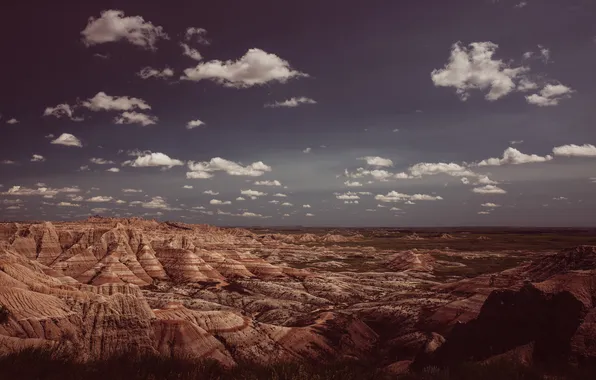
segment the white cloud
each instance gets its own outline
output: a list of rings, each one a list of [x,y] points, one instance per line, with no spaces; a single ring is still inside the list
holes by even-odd
[[[274,54],[271,54],[259,49],[254,48],[248,50],[246,54],[237,61],[225,61],[215,60],[203,63],[199,63],[196,67],[185,69],[184,74],[180,79],[195,81],[199,81],[205,79],[209,79],[228,87],[245,88],[257,85],[262,85],[273,81],[277,81],[283,83],[294,77],[307,76],[306,74],[293,70],[288,62],[280,58]]]
[[[235,176],[260,176],[267,172],[272,171],[271,167],[259,161],[243,167],[241,164],[218,157],[210,159],[210,161],[198,162],[189,161],[188,164],[190,171],[186,173],[187,178],[210,178],[214,175],[211,173],[218,171],[225,171],[227,174]]]
[[[351,182],[348,180],[344,182],[344,186],[345,185],[348,187],[359,187],[363,186],[360,182],[356,181]]]
[[[236,201],[244,201],[247,200],[243,197],[238,197],[237,196]]]
[[[265,107],[272,108],[277,108],[281,107],[292,108],[297,107],[302,104],[314,104],[318,103],[314,100],[306,97],[291,97],[293,98],[283,101],[277,101],[273,103],[265,104]]]
[[[213,200],[210,200],[210,204],[215,205],[227,205],[231,204],[231,201],[223,201],[215,199],[211,199]]]
[[[260,186],[282,186],[282,185],[279,181],[275,180],[266,180],[262,181],[255,181],[254,184]]]
[[[184,164],[182,161],[175,159],[171,158],[165,154],[158,152],[154,153],[150,152],[144,152],[144,154],[138,151],[138,155],[139,154],[135,160],[131,160],[123,162],[122,165],[129,165],[133,167],[162,167],[171,168],[175,166],[180,166]]]
[[[357,200],[346,200],[345,199],[344,204],[359,204],[359,201]]]
[[[484,175],[482,175],[478,177],[474,184],[477,185],[493,185],[498,184],[498,182],[491,180],[488,176]]]
[[[192,129],[207,124],[202,121],[197,119],[198,120],[193,120],[189,121],[186,125],[186,129]]]
[[[304,149],[303,152],[304,153],[309,153],[313,150],[309,147],[308,147]]]
[[[365,176],[372,176],[374,179],[385,182],[394,179],[405,179],[412,178],[409,174],[405,173],[392,173],[385,170],[376,169],[374,170],[369,170],[362,168],[357,168],[355,172],[348,172],[347,168],[344,172],[344,175],[349,178],[361,178]]]
[[[198,43],[205,45],[209,45],[209,42],[205,37],[207,30],[203,28],[193,27],[189,27],[186,29],[185,36],[185,40],[188,41],[194,40]]]
[[[314,214],[310,213],[306,213],[305,216],[307,217],[311,217],[316,216]]]
[[[292,205],[294,204],[287,202],[285,202],[281,204],[281,206],[288,207],[294,206]]]
[[[155,43],[160,39],[169,39],[168,35],[163,32],[162,26],[155,26],[150,22],[146,21],[140,16],[133,16],[125,17],[124,11],[118,10],[106,10],[101,12],[101,17],[98,18],[90,17],[87,26],[81,33],[83,42],[88,46],[125,40],[134,45],[149,49],[155,49]]]
[[[33,154],[31,160],[29,161],[34,162],[42,162],[46,160],[44,156],[36,154]]]
[[[556,85],[548,84],[538,93],[527,96],[526,97],[527,102],[541,107],[552,106],[557,106],[562,99],[569,98],[575,91],[565,85],[559,84]]]
[[[17,162],[10,160],[2,160],[1,162],[0,160],[0,164],[11,165],[17,164],[15,163]]]
[[[211,190],[207,190],[203,192],[204,194],[213,195],[219,195],[219,192],[216,192]]]
[[[126,111],[119,116],[114,118],[114,122],[117,124],[141,124],[142,126],[153,125],[158,121],[158,118],[154,116],[136,112],[130,112]]]
[[[356,200],[360,199],[359,195],[356,193],[351,192],[347,192],[345,193],[335,193],[336,198],[340,200]]]
[[[510,164],[515,165],[519,164],[534,163],[544,162],[552,160],[553,157],[549,155],[545,156],[540,156],[533,154],[529,155],[525,154],[514,148],[510,147],[503,152],[503,157],[499,159],[500,158],[492,158],[486,159],[478,163],[478,166],[497,166]]]
[[[432,201],[443,200],[442,196],[436,196],[424,194],[412,194],[414,195],[400,193],[395,191],[392,191],[385,195],[380,194],[375,196],[375,199],[379,201],[388,203],[389,202],[400,202],[415,201],[413,200],[420,201]]]
[[[472,190],[474,193],[483,194],[504,194],[507,192],[506,191],[494,185],[486,185],[482,187],[473,188]]]
[[[80,140],[73,135],[68,133],[62,133],[59,137],[54,140],[51,141],[51,144],[68,146],[77,147],[82,147],[82,144]]]
[[[80,166],[78,170],[79,171],[90,171],[90,169],[88,165],[82,165],[84,166]]]
[[[70,106],[71,105],[64,103],[66,104],[59,104],[54,107],[47,107],[44,112],[43,116],[53,116],[57,118],[61,118],[65,116],[74,121],[80,121],[85,120],[81,117],[74,117],[74,107]]]
[[[17,119],[13,118],[8,120],[7,119],[6,123],[9,124],[13,125],[19,123],[19,121]]]
[[[246,217],[253,218],[251,217],[259,218],[263,218],[264,216],[260,214],[256,213],[248,212],[244,212],[241,214],[236,215],[242,217]]]
[[[490,213],[490,211],[481,211],[477,213],[480,215],[489,215]]]
[[[113,200],[113,197],[109,196],[96,196],[86,199],[86,202],[97,203],[102,203],[109,202]]]
[[[159,196],[158,196],[151,198],[151,201],[147,202],[131,202],[131,204],[140,204],[143,208],[154,209],[175,210],[175,209],[170,207],[163,197]]]
[[[570,156],[583,157],[596,157],[596,146],[590,144],[578,145],[572,144],[564,145],[553,148],[554,155],[559,156],[572,157]]]
[[[521,92],[525,92],[537,89],[539,85],[533,81],[527,78],[522,78],[517,86],[517,90]]]
[[[416,177],[420,177],[426,175],[430,175],[445,174],[458,177],[463,176],[475,176],[475,174],[465,167],[461,165],[454,163],[444,163],[419,163],[412,166],[408,169],[412,176]]]
[[[467,185],[471,182],[470,181],[468,178],[464,177],[462,178],[460,178],[460,180],[463,184]]]
[[[493,203],[485,203],[481,205],[482,207],[491,208],[495,208],[500,207],[500,205]]]
[[[272,196],[274,197],[287,197],[287,195],[282,193],[277,193]]]
[[[516,145],[521,144],[525,141],[523,140],[514,140],[510,141],[511,146],[512,145]]]
[[[385,167],[389,167],[393,166],[393,164],[392,160],[376,156],[368,156],[366,157],[362,157],[358,159],[360,160],[364,160],[366,161],[368,165],[372,166]]]
[[[462,100],[467,100],[472,90],[489,91],[484,97],[490,101],[496,100],[516,90],[515,80],[530,69],[523,67],[512,67],[501,60],[492,59],[499,45],[489,42],[475,42],[466,47],[461,42],[457,42],[452,47],[450,59],[443,69],[432,70],[431,77],[435,86],[454,87]]]
[[[568,200],[568,198],[566,197],[561,196],[557,197],[554,197],[553,200],[560,201],[564,200]]]
[[[191,185],[184,185],[183,188],[186,189],[193,189],[193,186]]]
[[[268,194],[263,192],[248,189],[250,190],[241,190],[241,195],[243,195],[251,197],[255,197],[264,196]]]
[[[115,167],[111,168],[110,168],[105,171],[109,172],[113,172],[115,173],[120,172],[120,169]]]
[[[184,43],[180,43],[180,45],[183,49],[183,55],[187,56],[194,60],[199,61],[201,61],[203,58],[201,54],[197,49],[191,48],[188,44]]]
[[[311,208],[311,207],[309,204],[305,204],[301,207],[306,208]]]
[[[126,189],[122,189],[122,192],[127,193],[142,193],[143,191],[144,190],[136,189],[124,188]]]
[[[401,211],[401,209],[397,207],[394,207],[390,208],[390,211]]]
[[[119,96],[110,96],[103,92],[98,92],[94,97],[87,100],[82,103],[83,106],[93,111],[130,111],[136,109],[146,110],[151,109],[151,106],[146,103],[143,99],[125,96],[117,97]]]
[[[81,207],[79,206],[81,205],[68,202],[60,202],[55,206],[62,207]]]
[[[160,70],[147,66],[147,67],[142,68],[137,74],[140,78],[145,79],[152,78],[152,77],[160,79],[164,79],[172,77],[174,75],[174,71],[171,68],[167,67],[160,71]]]
[[[275,204],[279,204],[281,202],[277,200],[272,200],[267,203]]]
[[[90,161],[91,163],[99,165],[114,164],[114,162],[109,160],[106,160],[102,158],[91,158]]]

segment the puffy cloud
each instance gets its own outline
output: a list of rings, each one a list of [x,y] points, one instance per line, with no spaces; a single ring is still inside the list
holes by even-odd
[[[125,40],[134,45],[153,50],[155,49],[155,43],[160,39],[169,39],[168,35],[164,33],[162,27],[153,25],[151,22],[146,21],[140,16],[132,16],[126,17],[123,11],[119,10],[106,10],[101,12],[101,16],[98,18],[90,17],[87,26],[81,33],[83,42],[88,46]]]
[[[489,215],[490,213],[490,211],[481,211],[477,213],[480,215]]]
[[[42,162],[46,160],[44,156],[36,154],[33,154],[31,160],[29,161],[34,162]]]
[[[348,180],[344,182],[344,186],[345,185],[348,187],[359,187],[363,186],[360,182],[356,181],[351,182]]]
[[[251,197],[255,197],[264,196],[268,194],[263,192],[248,189],[250,190],[241,190],[241,195],[243,195]]]
[[[590,144],[578,145],[572,144],[564,145],[553,148],[554,155],[559,156],[572,157],[570,156],[585,157],[596,157],[596,146]]]
[[[361,178],[367,176],[372,176],[374,179],[385,182],[394,179],[407,179],[412,177],[406,173],[392,173],[385,170],[377,169],[373,170],[369,170],[362,168],[357,168],[355,172],[348,172],[347,168],[344,172],[344,175],[349,178]]]
[[[368,165],[372,166],[385,167],[389,167],[393,166],[393,164],[392,160],[376,156],[365,156],[367,157],[362,157],[358,159],[360,160],[364,160],[366,161]]]
[[[30,196],[38,196],[36,195],[47,196],[45,195],[53,196],[59,193],[66,193],[77,192],[81,190],[77,188],[66,188],[56,189],[44,187],[40,187],[36,189],[29,188],[20,186],[13,186],[7,191],[0,194],[5,195]]]
[[[198,43],[205,45],[209,45],[209,42],[205,37],[207,30],[203,28],[193,27],[188,27],[185,32],[185,40],[188,41],[194,40]]]
[[[480,206],[484,207],[489,208],[494,208],[501,207],[500,205],[493,203],[485,203]]]
[[[310,213],[306,213],[305,216],[307,217],[311,217],[316,216],[314,214]]]
[[[91,158],[90,161],[91,163],[99,165],[114,164],[114,162],[109,160],[106,160],[102,158]]]
[[[488,176],[484,175],[479,175],[481,176],[478,176],[474,184],[477,185],[493,185],[498,184],[498,182],[491,180]]]
[[[287,197],[287,195],[282,193],[277,193],[272,196],[274,197]]]
[[[445,174],[458,177],[461,176],[475,176],[475,174],[465,167],[455,163],[419,163],[412,166],[408,169],[412,176],[416,177],[420,177],[426,175],[430,175]]]
[[[210,204],[215,205],[227,205],[231,204],[231,201],[223,201],[216,199],[212,199],[211,201],[210,199]]]
[[[359,201],[357,200],[346,200],[345,199],[344,204],[359,204]]]
[[[136,112],[124,112],[119,116],[114,118],[114,122],[117,124],[141,124],[142,126],[153,125],[158,121],[158,118],[154,116]]]
[[[511,146],[512,145],[516,145],[521,144],[525,141],[523,140],[514,140],[510,141]]]
[[[238,197],[237,196],[236,201],[244,201],[247,200],[243,197]]]
[[[196,67],[185,69],[184,74],[180,79],[195,81],[199,81],[205,79],[210,79],[227,87],[244,88],[265,84],[273,81],[277,81],[283,83],[294,77],[307,76],[306,74],[293,70],[288,62],[282,59],[275,54],[271,54],[259,49],[254,48],[247,51],[245,55],[236,61],[229,60],[224,62],[219,60],[215,60],[203,63],[199,63]]]
[[[193,189],[193,186],[191,185],[184,185],[183,188],[186,189]]]
[[[113,197],[109,196],[96,196],[86,199],[86,202],[98,203],[102,203],[109,202],[113,200]]]
[[[272,200],[267,203],[275,204],[279,204],[281,202],[277,200]]]
[[[553,200],[561,201],[565,200],[569,200],[568,199],[567,197],[560,196],[558,197],[554,197]]]
[[[472,190],[474,193],[483,194],[504,194],[507,192],[506,191],[494,185],[486,185],[482,187],[473,188]]]
[[[151,106],[146,103],[143,99],[125,96],[117,97],[119,96],[110,96],[103,92],[98,92],[94,97],[87,100],[82,103],[83,106],[93,111],[129,111],[137,109],[146,110],[151,109]]]
[[[67,133],[62,133],[59,137],[54,140],[51,141],[51,144],[68,146],[77,147],[82,147],[82,143],[81,142],[78,138],[71,134]]]
[[[216,192],[211,190],[207,190],[203,192],[204,194],[213,195],[219,195],[219,192]],[[192,189],[192,186],[191,187]]]
[[[235,162],[218,157],[210,159],[210,161],[198,162],[189,161],[188,164],[190,171],[186,173],[187,178],[210,178],[213,176],[212,172],[223,171],[230,175],[237,176],[260,176],[267,172],[272,171],[271,167],[259,161],[246,166],[243,166]]]
[[[180,43],[180,45],[183,49],[183,55],[187,56],[194,60],[199,61],[201,61],[203,58],[201,54],[197,49],[191,48],[188,44],[184,43]]]
[[[461,42],[457,42],[452,47],[450,59],[443,69],[432,70],[431,77],[435,86],[448,87],[454,87],[462,100],[467,100],[472,90],[489,91],[484,97],[490,101],[496,100],[516,90],[515,80],[530,69],[523,67],[512,67],[501,60],[494,59],[493,57],[499,45],[489,42],[475,42],[466,47]]]
[[[545,156],[540,156],[533,154],[530,155],[522,153],[518,150],[514,148],[510,147],[504,151],[502,158],[490,158],[482,161],[478,163],[478,166],[495,166],[511,164],[515,165],[519,164],[534,163],[550,161],[553,157],[549,155]]]
[[[123,191],[121,192],[128,193],[141,193],[144,191],[140,189],[134,189],[126,188],[121,190]]]
[[[336,198],[340,200],[356,200],[360,199],[359,195],[356,193],[351,192],[347,192],[345,193],[335,193]]]
[[[160,71],[160,70],[147,66],[147,67],[142,68],[136,75],[143,79],[154,78],[164,79],[172,77],[174,75],[174,71],[171,68],[167,67]]]
[[[424,194],[412,194],[414,195],[400,193],[395,191],[392,191],[385,195],[380,194],[375,196],[375,199],[379,201],[388,203],[391,202],[424,201],[432,201],[443,200],[443,198],[439,196],[436,196]]]
[[[285,202],[281,204],[281,206],[288,207],[294,206],[292,205],[294,204],[287,202]]]
[[[539,93],[526,96],[527,102],[541,107],[552,106],[557,106],[562,99],[569,98],[574,91],[570,88],[564,85],[560,84],[554,85],[548,83]]]
[[[311,207],[309,204],[305,204],[301,207],[306,208],[311,208]]]
[[[88,165],[82,165],[84,166],[80,166],[78,170],[79,171],[90,171],[90,169]]]
[[[189,121],[186,125],[186,129],[192,129],[207,124],[202,121],[197,119],[198,120],[193,120]]]
[[[312,150],[312,148],[308,147],[304,149],[303,152],[304,153],[310,153]]]
[[[257,218],[262,218],[266,217],[262,215],[257,213],[249,212],[244,212],[241,214],[236,215],[242,217]]]
[[[12,125],[17,124],[20,122],[17,119],[13,118],[8,120],[7,119],[6,123]]]
[[[272,108],[277,108],[281,107],[292,108],[297,107],[302,104],[314,104],[318,103],[314,100],[310,98],[304,97],[293,97],[289,99],[284,101],[277,101],[273,103],[265,104],[265,107]]]
[[[79,206],[81,205],[68,202],[60,202],[56,204],[56,206],[61,207],[81,207]]]
[[[165,154],[158,152],[154,153],[150,152],[140,153],[142,152],[136,152],[139,154],[135,160],[129,160],[122,163],[124,165],[129,165],[133,167],[162,167],[171,168],[175,166],[180,166],[184,164],[182,161],[175,159],[171,158]]]
[[[254,183],[255,185],[264,186],[282,186],[282,184],[277,180],[266,180],[262,181],[255,181]]]
[[[105,171],[109,172],[113,172],[115,173],[120,172],[120,169],[115,167],[111,168],[110,168]]]
[[[463,184],[467,185],[471,182],[470,181],[468,178],[464,177],[462,178],[460,178],[460,180]]]
[[[68,104],[64,103],[65,104],[59,104],[54,107],[47,107],[44,112],[42,116],[53,116],[57,118],[61,118],[65,116],[74,121],[80,121],[85,120],[81,117],[74,117],[74,107]]]
[[[169,204],[166,202],[164,198],[160,196],[156,196],[151,199],[151,201],[147,202],[131,202],[131,204],[140,204],[142,208],[154,209],[175,210],[177,210],[175,208],[171,208]]]
[[[521,79],[517,87],[517,91],[525,92],[537,89],[539,86],[538,84],[531,80],[526,78],[522,78],[524,79]]]

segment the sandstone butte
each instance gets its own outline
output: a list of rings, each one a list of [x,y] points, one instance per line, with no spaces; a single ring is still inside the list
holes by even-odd
[[[380,250],[349,244],[362,239],[362,235],[316,234],[256,234],[247,230],[133,219],[90,218],[80,222],[18,224],[0,223],[0,304],[10,313],[7,321],[0,324],[0,355],[27,347],[49,347],[59,344],[68,346],[80,361],[102,359],[131,350],[156,354],[215,360],[228,367],[245,360],[263,363],[306,359],[383,358],[386,368],[395,372],[430,365],[447,365],[469,360],[484,361],[507,356],[523,361],[596,363],[596,247],[585,246],[541,256],[499,273],[446,282],[439,281],[433,272],[445,264],[424,250]],[[414,233],[405,239],[422,239]],[[478,252],[462,253],[473,257]]]

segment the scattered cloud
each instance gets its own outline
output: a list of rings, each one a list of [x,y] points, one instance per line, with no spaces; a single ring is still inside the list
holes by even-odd
[[[227,205],[231,204],[231,201],[223,201],[216,199],[212,199],[211,201],[210,199],[210,204],[215,205]]]
[[[174,71],[171,68],[167,67],[160,71],[160,70],[148,66],[141,69],[137,74],[140,78],[145,79],[153,78],[164,79],[170,78],[174,75]]]
[[[281,206],[288,207],[292,207],[293,205],[294,204],[287,202],[285,202],[281,204]]]
[[[207,30],[203,28],[193,27],[188,27],[185,33],[185,37],[184,37],[187,42],[194,40],[194,41],[203,45],[208,45],[210,44],[209,40],[206,39],[205,35],[207,34]]]
[[[345,185],[348,187],[359,187],[363,186],[360,182],[356,181],[351,182],[351,181],[348,180],[344,182],[344,186]]]
[[[483,215],[488,215],[492,212],[488,211],[480,211],[476,214]]]
[[[219,192],[216,192],[211,190],[207,190],[203,192],[204,194],[213,195],[219,195]],[[192,186],[191,187],[192,189]]]
[[[71,134],[67,133],[62,133],[59,137],[54,140],[51,141],[51,144],[68,146],[77,147],[82,147],[82,143],[81,142],[78,138]]]
[[[526,99],[528,103],[542,107],[551,106],[557,106],[562,99],[569,98],[574,91],[570,88],[564,85],[560,84],[552,85],[554,84],[547,84],[539,93],[526,96]]]
[[[127,112],[122,113],[121,115],[114,118],[114,123],[119,124],[141,124],[142,126],[153,125],[158,121],[158,118],[154,116],[136,112]]]
[[[176,210],[176,208],[172,208],[166,201],[163,197],[159,196],[155,196],[157,197],[152,197],[151,201],[145,202],[143,202],[137,201],[129,203],[132,205],[136,204],[140,204],[142,208],[155,209],[172,210]]]
[[[0,164],[9,165],[15,165],[16,163],[15,161],[9,160],[2,160],[1,162],[0,160]]]
[[[17,119],[13,118],[8,120],[7,119],[6,123],[12,125],[17,124],[20,122]]]
[[[272,196],[274,197],[285,197],[283,198],[287,197],[287,195],[282,193],[277,193]]]
[[[258,197],[267,195],[267,193],[262,192],[248,189],[250,190],[241,190],[241,195],[252,197]]]
[[[81,33],[83,43],[88,46],[124,40],[134,45],[148,49],[155,50],[155,44],[160,39],[169,39],[168,35],[164,33],[162,27],[153,25],[151,22],[146,21],[140,16],[132,16],[126,17],[123,11],[119,10],[106,10],[102,11],[99,18],[90,17],[87,26]]]
[[[210,159],[210,161],[198,162],[189,161],[188,164],[190,171],[186,173],[186,177],[190,179],[209,178],[213,177],[213,172],[222,171],[226,172],[228,175],[239,176],[260,176],[267,172],[272,171],[271,167],[260,161],[244,166],[238,163],[218,157]]]
[[[138,154],[136,159],[123,162],[122,165],[129,165],[133,167],[160,167],[171,168],[175,166],[181,166],[185,164],[181,161],[176,159],[171,158],[165,154],[158,152],[154,153],[150,152],[135,152]]]
[[[436,196],[424,194],[412,194],[414,195],[400,193],[395,191],[392,191],[385,195],[380,194],[375,196],[375,199],[379,201],[388,203],[389,202],[395,202],[418,201],[432,201],[443,200],[442,196]]]
[[[351,192],[347,192],[345,193],[335,193],[336,198],[340,200],[359,200],[360,198],[360,196],[356,193]]]
[[[115,167],[111,168],[110,168],[105,171],[109,172],[113,172],[115,173],[120,172],[120,169]]]
[[[134,189],[126,188],[121,190],[123,191],[121,192],[128,193],[141,193],[144,191],[140,189]]]
[[[97,203],[102,203],[109,202],[113,200],[113,197],[109,196],[96,196],[86,199],[86,202]]]
[[[457,177],[468,176],[475,176],[475,174],[465,167],[461,165],[454,163],[444,163],[419,163],[411,166],[408,170],[413,177],[419,177],[427,175],[447,174],[448,175]]]
[[[54,196],[60,193],[73,193],[80,192],[80,189],[76,187],[67,187],[55,189],[56,188],[43,187],[39,187],[35,189],[19,186],[13,186],[7,191],[0,194],[5,195],[9,195],[32,196],[38,195],[45,196]]]
[[[510,164],[513,165],[531,163],[536,163],[549,161],[553,159],[553,157],[549,155],[544,156],[540,156],[533,154],[529,155],[521,152],[513,147],[508,147],[503,153],[503,158],[492,158],[486,159],[478,163],[478,166],[495,166],[506,165]]]
[[[54,107],[47,107],[44,112],[42,116],[53,116],[57,118],[67,117],[73,121],[80,121],[84,120],[83,117],[74,117],[74,107],[68,104],[64,103],[65,104],[59,104]]]
[[[283,83],[294,77],[303,77],[308,75],[292,69],[289,63],[276,55],[268,53],[260,49],[253,48],[248,50],[246,54],[237,61],[225,61],[215,60],[198,64],[196,67],[185,69],[184,74],[180,79],[194,81],[199,81],[205,79],[212,80],[227,87],[244,88],[260,85],[275,81]]]
[[[305,216],[308,217],[314,217],[315,215],[311,213],[306,213]]]
[[[186,125],[186,129],[193,129],[197,127],[207,124],[202,121],[197,119],[196,120],[192,120],[187,123]]]
[[[553,154],[556,156],[573,157],[571,156],[580,157],[596,157],[596,146],[590,144],[578,145],[572,144],[564,145],[553,148]]]
[[[393,164],[392,160],[376,156],[365,156],[367,157],[362,157],[358,159],[360,160],[364,160],[366,161],[368,165],[372,166],[383,167],[389,167],[393,166]]]
[[[151,106],[146,103],[143,99],[125,96],[112,96],[108,95],[104,92],[98,92],[94,97],[87,100],[82,103],[82,106],[96,112],[99,111],[131,111],[136,109],[145,110],[151,109]]]
[[[109,160],[106,160],[102,158],[91,158],[90,161],[91,163],[99,165],[114,164],[114,162]]]
[[[180,45],[183,49],[183,55],[184,55],[192,59],[197,61],[201,61],[203,58],[200,52],[194,48],[190,47],[188,44],[181,42]]]
[[[69,202],[60,202],[56,204],[56,206],[61,207],[80,207],[80,204],[77,204]]]
[[[237,196],[236,201],[244,201],[247,200],[243,197],[238,197]]]
[[[191,185],[184,185],[183,188],[186,189],[193,189],[193,186]]]
[[[291,97],[293,98],[283,101],[277,101],[273,103],[271,103],[265,104],[265,107],[272,108],[277,108],[281,107],[290,108],[298,107],[299,105],[306,104],[314,104],[318,103],[314,100],[306,97]]]
[[[276,186],[278,187],[283,185],[278,181],[276,180],[265,180],[263,181],[255,181],[254,184],[260,186]]]
[[[511,146],[512,145],[516,145],[521,144],[525,141],[523,140],[514,140],[510,141]]]
[[[33,154],[31,159],[29,160],[32,162],[42,162],[46,161],[45,157],[41,155],[35,154]]]
[[[485,203],[481,205],[482,207],[491,208],[496,208],[501,207],[500,205],[493,203]]]
[[[472,190],[474,193],[483,194],[503,194],[507,193],[506,191],[494,185],[486,185],[482,187],[473,188]]]
[[[305,204],[301,207],[306,208],[311,208],[311,207],[309,204]]]

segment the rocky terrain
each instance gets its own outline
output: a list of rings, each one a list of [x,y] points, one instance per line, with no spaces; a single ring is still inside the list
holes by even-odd
[[[505,356],[528,363],[539,362],[586,365],[596,363],[596,247],[587,245],[563,250],[459,250],[447,248],[463,239],[488,244],[494,240],[452,233],[429,235],[406,232],[396,235],[395,247],[375,246],[375,238],[351,231],[334,231],[295,233],[234,229],[137,219],[90,218],[82,222],[0,223],[0,304],[7,318],[0,320],[0,355],[31,347],[67,346],[78,361],[104,359],[130,351],[174,357],[212,359],[230,368],[241,362],[269,363],[306,360],[325,361],[352,359],[377,361],[379,366],[395,373],[428,366],[448,366],[466,361],[483,361]],[[432,244],[436,247],[428,249],[406,244]]]

